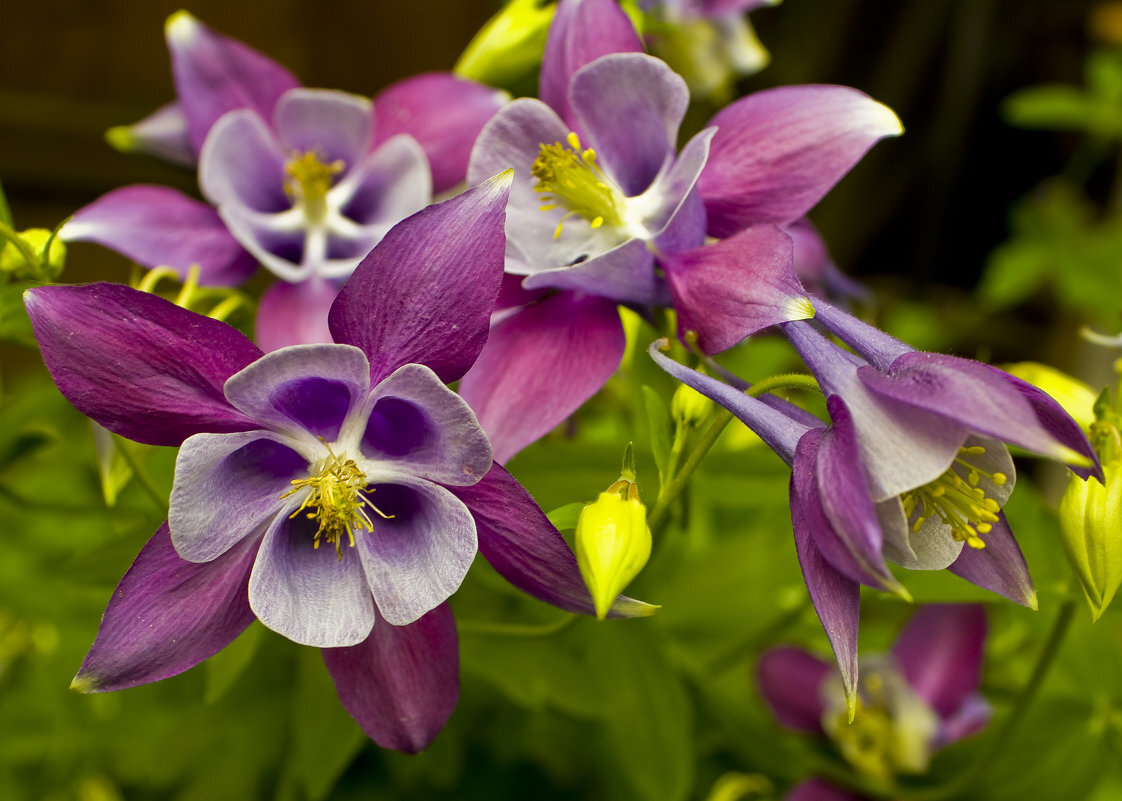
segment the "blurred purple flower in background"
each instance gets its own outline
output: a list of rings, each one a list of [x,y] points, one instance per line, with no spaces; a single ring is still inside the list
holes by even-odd
[[[891,780],[898,773],[924,773],[934,751],[978,732],[989,722],[990,707],[978,692],[984,659],[986,616],[982,605],[924,605],[910,618],[888,654],[863,656],[861,679],[856,692],[856,715],[850,723],[846,695],[832,665],[803,650],[792,646],[775,647],[762,654],[756,667],[759,692],[777,721],[787,729],[826,736],[856,771],[879,781]],[[816,778],[802,781],[786,794],[785,801],[843,801],[862,798]]]

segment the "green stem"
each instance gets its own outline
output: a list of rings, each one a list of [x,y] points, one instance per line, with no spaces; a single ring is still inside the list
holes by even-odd
[[[460,634],[483,636],[518,637],[541,637],[550,636],[566,629],[576,621],[579,616],[573,613],[569,613],[558,620],[544,624],[510,624],[476,621],[465,621],[457,623],[457,628]]]
[[[38,272],[40,262],[38,256],[34,251],[12,227],[4,223],[0,222],[0,236],[7,240],[10,244],[18,250],[25,261],[32,269]]]
[[[733,417],[732,413],[725,409],[720,409],[716,414],[680,469],[663,489],[647,520],[651,530],[656,530],[664,521],[671,504],[684,488],[709,451]],[[799,374],[782,374],[765,379],[747,389],[745,393],[751,397],[756,397],[779,389],[818,390],[818,385],[811,376]]]

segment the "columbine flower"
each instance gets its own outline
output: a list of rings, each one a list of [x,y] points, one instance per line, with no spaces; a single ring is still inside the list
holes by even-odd
[[[846,697],[831,665],[796,647],[779,647],[763,653],[756,668],[759,691],[778,722],[788,729],[827,736],[855,770],[881,782],[901,773],[924,773],[935,750],[977,733],[989,721],[990,707],[977,692],[983,663],[986,628],[984,608],[978,605],[930,605],[920,608],[909,621],[887,655],[862,657],[862,675],[857,690],[856,715],[850,723]],[[861,799],[816,778],[797,784],[785,797],[787,801],[838,801],[842,799]]]
[[[729,409],[792,467],[791,510],[797,551],[810,596],[834,648],[849,694],[856,690],[859,583],[907,596],[887,567],[886,559],[911,569],[947,569],[967,580],[1035,609],[1036,597],[1025,561],[1000,509],[1014,486],[1015,474],[1004,441],[1049,457],[1097,469],[1097,460],[1079,427],[1049,396],[993,367],[973,361],[920,352],[833,309],[823,309],[818,317],[861,355],[839,349],[802,321],[782,326],[826,392],[831,426],[779,399],[752,399],[730,386],[665,358],[654,344],[649,351],[656,362],[675,377]]]
[[[414,752],[426,746],[442,727],[459,696],[455,625],[445,600],[458,588],[478,548],[509,581],[537,597],[573,611],[595,612],[571,551],[518,482],[491,461],[490,447],[470,408],[443,384],[461,377],[481,349],[501,277],[507,175],[410,217],[393,230],[365,260],[330,310],[335,344],[289,346],[265,355],[233,328],[144,293],[113,284],[32,289],[26,303],[48,368],[62,391],[78,408],[111,430],[146,444],[181,445],[167,522],[146,545],[116,591],[74,686],[88,692],[120,689],[178,674],[223,648],[255,618],[298,643],[321,647],[342,702],[371,738],[385,746]],[[644,605],[622,600],[615,615],[644,613]]]
[[[258,316],[258,340],[266,350],[295,343],[330,341],[325,315],[341,283],[393,224],[428,204],[434,191],[446,190],[464,179],[471,137],[503,102],[504,94],[448,74],[421,75],[388,88],[371,102],[366,98],[335,91],[302,89],[290,73],[261,54],[211,30],[184,11],[169,17],[166,32],[179,101],[113,138],[185,163],[198,159],[200,188],[212,207],[164,186],[133,186],[115,190],[77,212],[61,233],[66,240],[92,240],[118,251],[146,267],[170,266],[182,272],[197,264],[202,284],[235,285],[246,278],[259,261],[281,280],[266,291]]]
[[[893,112],[853,89],[807,85],[758,93],[728,107],[678,152],[677,133],[688,103],[686,84],[662,62],[641,53],[641,42],[624,13],[613,0],[562,0],[549,33],[541,74],[540,100],[521,99],[508,104],[484,127],[472,153],[468,182],[511,166],[517,171],[508,211],[507,273],[522,277],[523,304],[497,321],[486,351],[460,387],[490,436],[500,462],[556,426],[605,383],[619,363],[625,345],[617,304],[647,307],[672,303],[681,315],[704,327],[703,348],[715,328],[730,345],[762,327],[806,315],[801,309],[774,308],[760,290],[791,258],[789,241],[775,226],[797,221],[879,138],[901,132]],[[728,248],[702,247],[707,232],[720,237],[743,236]],[[725,313],[713,311],[711,296],[722,296]]]

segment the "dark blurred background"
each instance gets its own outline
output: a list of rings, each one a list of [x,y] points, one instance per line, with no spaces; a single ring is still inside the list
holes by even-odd
[[[812,213],[843,270],[908,297],[921,298],[938,285],[968,289],[976,282],[989,251],[1005,237],[1009,203],[1064,166],[1071,143],[1056,134],[1017,130],[1002,122],[997,106],[1013,90],[1043,82],[1080,83],[1083,59],[1117,3],[1087,0],[789,0],[750,16],[774,60],[766,70],[742,83],[743,91],[790,83],[837,83],[857,87],[894,108],[905,124],[905,136],[881,143]],[[195,192],[194,175],[145,157],[118,154],[102,141],[105,128],[136,120],[174,96],[163,37],[163,20],[180,5],[166,0],[10,0],[3,12],[4,45],[0,50],[0,175],[19,227],[53,226],[70,212],[116,186],[139,182],[165,183]],[[288,66],[307,84],[371,94],[392,81],[421,71],[451,68],[460,51],[499,4],[477,0],[417,0],[413,2],[342,2],[338,0],[248,0],[236,3],[200,0],[187,8],[210,26],[244,41]],[[123,260],[93,245],[73,246],[66,280],[124,275]]]

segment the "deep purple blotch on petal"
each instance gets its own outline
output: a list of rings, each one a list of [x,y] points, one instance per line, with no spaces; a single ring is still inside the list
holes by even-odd
[[[603,386],[618,367],[626,343],[615,300],[569,292],[560,292],[536,304],[530,305],[498,323],[475,365],[461,383],[460,393],[474,410],[490,440],[495,458],[501,464],[560,424]]]
[[[591,615],[595,614],[594,604],[579,571],[575,557],[562,536],[519,482],[497,463],[480,482],[468,487],[449,487],[467,506],[475,518],[479,541],[479,550],[496,571],[517,588],[538,599],[567,611]],[[648,615],[653,609],[648,605],[620,595],[608,617],[628,617]]]
[[[434,192],[441,193],[464,181],[472,147],[481,129],[507,99],[506,93],[476,82],[461,78],[450,73],[434,72],[410,77],[388,87],[375,96],[374,103],[376,125],[374,148],[396,134],[408,134],[418,141],[425,152],[432,171]]]
[[[891,649],[895,658],[909,684],[944,719],[951,717],[979,687],[984,656],[984,647],[987,627],[984,606],[977,604],[931,604],[922,607],[911,617]]]
[[[574,120],[570,110],[568,93],[572,76],[583,66],[602,56],[615,53],[643,52],[643,45],[631,22],[615,0],[562,0],[559,4],[549,31],[541,67],[539,97],[573,128]]]
[[[358,267],[331,308],[328,322],[335,341],[359,346],[370,360],[372,386],[404,364],[417,363],[430,367],[446,383],[460,378],[475,361],[486,342],[490,318],[504,273],[505,235],[505,207],[512,175],[505,172],[445,202],[428,207],[395,225]]]
[[[790,302],[806,296],[793,270],[793,244],[791,239],[775,225],[752,226],[728,239],[685,252],[661,257],[678,315],[678,333],[682,339],[689,330],[697,331],[699,345],[705,353],[712,354],[726,350],[750,335],[791,318]]]
[[[263,354],[237,330],[220,322],[181,308],[157,296],[115,284],[101,283],[82,286],[39,287],[25,292],[25,303],[46,364],[61,392],[79,410],[113,432],[148,445],[178,445],[189,436],[203,432],[230,432],[256,429],[260,426],[231,407],[223,395],[224,381]]]
[[[769,650],[760,656],[756,668],[756,679],[761,696],[778,722],[789,729],[811,733],[821,733],[821,720],[823,709],[819,691],[823,680],[833,671],[833,666],[802,649],[790,646],[782,646]]]
[[[834,568],[818,549],[810,525],[803,515],[804,502],[798,497],[796,485],[792,479],[790,504],[797,556],[810,597],[834,652],[847,696],[852,697],[856,691],[858,676],[858,632],[860,608],[859,584]]]
[[[823,780],[816,778],[811,778],[796,785],[785,795],[783,801],[868,801],[867,797],[855,794],[834,786]]]
[[[150,539],[116,589],[101,622],[96,639],[71,687],[82,692],[111,691],[148,683],[179,674],[218,652],[237,637],[255,618],[248,604],[246,587],[256,550],[256,543],[248,541],[211,562],[198,564],[185,561],[174,551],[166,522]]]
[[[161,186],[135,185],[113,190],[77,211],[59,233],[65,241],[90,241],[111,249],[148,268],[163,266],[173,267],[183,279],[193,265],[199,268],[199,283],[204,285],[229,286],[240,284],[256,270],[257,262],[236,240],[213,208],[174,189]]]
[[[981,549],[965,547],[956,561],[948,567],[949,571],[979,586],[992,591],[1019,604],[1033,609],[1037,609],[1037,596],[1024,557],[1003,513],[999,513],[999,519],[984,536],[985,547]]]
[[[709,161],[698,183],[709,214],[710,234],[722,239],[754,223],[769,222],[784,225],[802,217],[846,174],[879,139],[901,133],[899,121],[890,110],[855,89],[837,86],[806,85],[782,87],[758,92],[730,104],[709,122],[720,129],[712,142]]]
[[[166,35],[178,98],[186,119],[190,142],[197,153],[215,121],[226,112],[241,108],[251,109],[266,119],[271,118],[273,107],[284,92],[301,85],[292,74],[271,59],[237,40],[214,31],[186,12],[179,12],[168,19]]]
[[[408,626],[393,626],[379,618],[369,638],[360,644],[345,648],[326,648],[322,653],[342,704],[370,738],[380,746],[414,754],[427,747],[442,729],[453,712],[459,696],[459,664],[458,641],[453,615],[447,604],[443,604]]]

